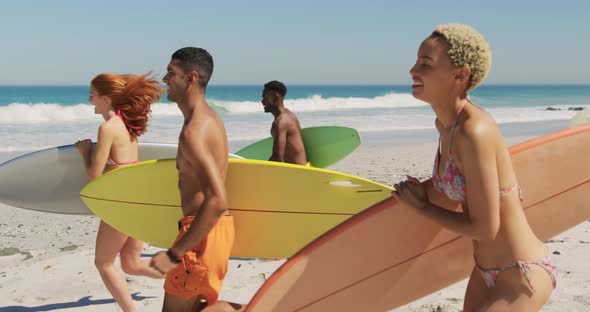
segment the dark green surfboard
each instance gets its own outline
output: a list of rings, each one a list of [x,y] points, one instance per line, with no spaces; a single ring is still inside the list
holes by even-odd
[[[359,133],[353,128],[338,126],[320,126],[316,127],[302,128],[302,134],[308,160],[313,167],[324,168],[334,164],[344,158],[352,152],[360,145],[361,141]],[[254,143],[234,153],[247,159],[268,160],[272,154],[273,140],[271,136],[260,141]]]

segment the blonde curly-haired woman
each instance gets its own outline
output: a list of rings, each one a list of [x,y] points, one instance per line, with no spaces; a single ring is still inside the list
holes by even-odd
[[[555,276],[556,266],[545,245],[535,236],[528,223],[521,205],[522,197],[509,152],[494,119],[484,110],[470,101],[467,93],[479,85],[488,74],[491,63],[491,54],[489,46],[480,33],[471,27],[463,24],[448,24],[439,26],[420,44],[416,63],[410,71],[413,80],[412,89],[414,97],[430,104],[436,115],[436,127],[439,133],[439,146],[435,157],[432,180],[435,188],[451,199],[461,203],[462,212],[449,211],[430,202],[424,189],[417,179],[411,177],[395,185],[396,190],[392,196],[413,206],[422,214],[450,230],[472,238],[476,265],[471,274],[465,296],[464,311],[538,311],[547,301],[556,285]]]

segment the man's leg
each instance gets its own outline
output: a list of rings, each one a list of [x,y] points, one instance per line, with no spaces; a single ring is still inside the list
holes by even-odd
[[[165,293],[162,312],[187,312],[200,311],[205,307],[205,303],[201,303],[201,296],[196,296],[192,298],[188,299],[170,294],[169,293]]]
[[[228,312],[245,311],[246,305],[242,305],[240,304],[222,301],[217,301],[214,305],[208,306],[204,309],[201,311],[206,312]]]

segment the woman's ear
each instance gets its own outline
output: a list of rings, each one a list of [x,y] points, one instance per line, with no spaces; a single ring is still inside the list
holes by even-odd
[[[470,66],[466,65],[456,69],[455,75],[455,79],[459,85],[460,85],[466,90],[469,88],[470,84],[471,71]]]
[[[469,66],[465,65],[457,69],[456,76],[455,74],[455,79],[459,80],[462,82],[468,82],[471,74],[471,71]]]
[[[108,106],[112,105],[112,99],[108,96],[101,96],[103,97],[103,101],[108,105],[110,105]]]

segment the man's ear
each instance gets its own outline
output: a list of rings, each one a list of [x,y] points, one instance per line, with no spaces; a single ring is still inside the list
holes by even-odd
[[[198,83],[199,77],[199,75],[197,71],[193,71],[189,72],[187,76],[188,76],[188,82],[189,84]]]
[[[274,94],[274,98],[275,100],[279,100],[283,98],[282,97],[277,91],[274,91],[273,94]]]

